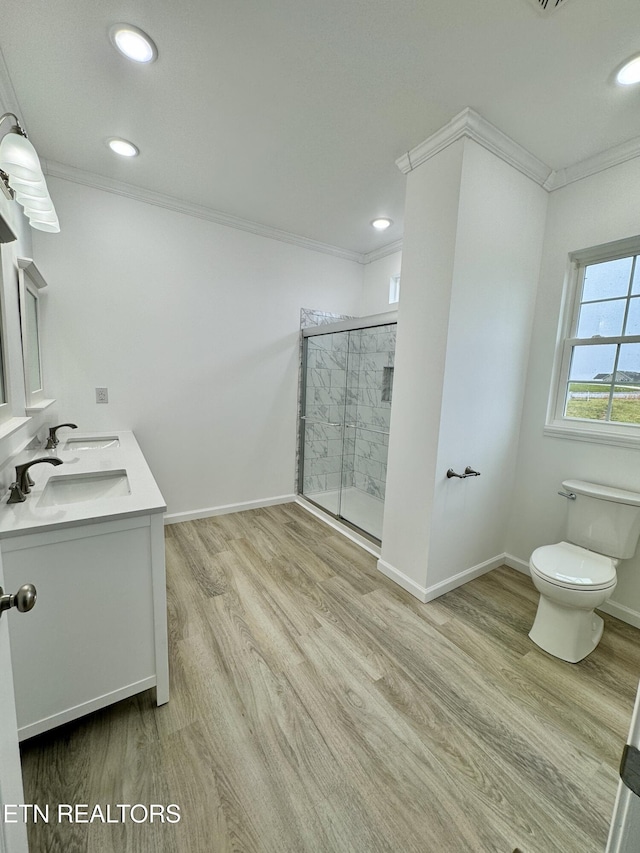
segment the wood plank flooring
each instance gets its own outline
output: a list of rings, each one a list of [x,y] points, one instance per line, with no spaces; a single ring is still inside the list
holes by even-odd
[[[640,674],[640,632],[608,616],[599,649],[579,665],[566,664],[540,651],[528,638],[538,599],[529,579],[504,566],[424,606],[377,572],[374,559],[294,504],[173,525],[166,529],[172,694],[168,705],[156,709],[152,690],[22,745],[26,802],[97,804],[179,804],[181,823],[35,824],[28,828],[32,853],[341,853],[513,853],[603,853],[617,784],[617,770]]]

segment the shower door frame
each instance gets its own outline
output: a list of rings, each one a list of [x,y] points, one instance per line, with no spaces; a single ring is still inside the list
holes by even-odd
[[[304,327],[301,331],[303,340],[301,368],[301,386],[298,440],[299,444],[298,487],[298,495],[320,510],[355,532],[376,544],[380,545],[382,540],[351,522],[338,513],[333,512],[311,498],[304,493],[304,454],[306,422],[307,360],[307,346],[303,339],[342,332],[361,331],[368,328],[397,324],[398,320],[398,310],[379,314],[339,321],[333,323],[316,326]],[[345,424],[343,414],[342,432],[343,452],[344,457],[344,448]],[[341,509],[342,494],[340,495],[338,510]],[[340,493],[343,488],[341,484]]]

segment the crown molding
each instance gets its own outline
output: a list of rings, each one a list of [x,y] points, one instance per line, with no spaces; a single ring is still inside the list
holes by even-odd
[[[547,191],[552,192],[574,182],[634,159],[640,157],[640,137],[636,137],[562,169],[553,171],[541,161],[473,110],[468,107],[452,119],[449,123],[427,139],[396,160],[396,165],[405,175],[456,141],[464,137],[472,139],[532,179]]]
[[[259,223],[237,217],[205,206],[192,203],[164,194],[148,190],[53,161],[40,160],[45,175],[69,181],[101,190],[163,208],[261,236],[362,264],[366,263],[364,254],[341,248]]]
[[[427,139],[396,160],[396,165],[405,175],[453,143],[462,138],[470,138],[542,186],[549,178],[552,170],[545,164],[472,109],[466,108],[458,114],[446,125]]]
[[[565,168],[552,172],[544,185],[545,190],[553,191],[569,184],[639,157],[640,153],[640,137],[636,137],[628,141],[608,149]]]
[[[364,254],[363,257],[362,263],[366,265],[398,252],[402,250],[403,240],[398,238],[398,240]]]

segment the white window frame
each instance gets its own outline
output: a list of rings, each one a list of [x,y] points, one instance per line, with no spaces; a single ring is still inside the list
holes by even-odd
[[[396,274],[391,276],[390,280],[389,289],[389,304],[395,304],[399,303],[400,287],[400,274]]]
[[[18,278],[23,371],[25,394],[25,410],[28,415],[35,414],[53,404],[54,400],[47,398],[45,394],[45,375],[43,365],[41,332],[42,322],[40,307],[40,292],[47,287],[47,283],[32,259],[19,257],[17,260],[19,269]],[[41,388],[35,391],[30,391],[31,359],[31,354],[28,350],[27,341],[27,292],[35,298],[39,368]]]
[[[585,270],[588,265],[627,257],[640,254],[640,235],[622,240],[571,253],[569,257],[569,267],[565,282],[551,388],[544,432],[548,435],[578,440],[640,448],[640,425],[572,418],[565,417],[564,413],[566,392],[573,348],[585,340],[576,337]],[[597,339],[598,344],[640,343],[640,336],[619,336]],[[589,339],[589,343],[593,344],[593,339]]]

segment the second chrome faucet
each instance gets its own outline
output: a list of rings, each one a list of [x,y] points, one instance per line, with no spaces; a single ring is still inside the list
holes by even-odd
[[[29,469],[33,466],[40,463],[47,463],[56,466],[63,464],[62,460],[56,457],[42,457],[26,463],[16,466],[15,472],[15,482],[10,485],[10,496],[7,503],[13,503],[24,502],[31,489],[34,484],[29,475]]]

